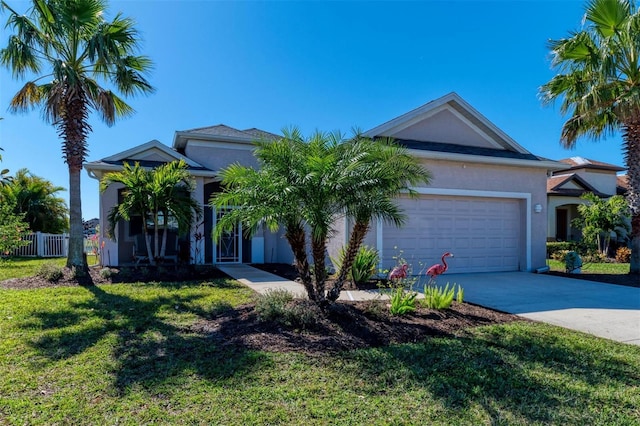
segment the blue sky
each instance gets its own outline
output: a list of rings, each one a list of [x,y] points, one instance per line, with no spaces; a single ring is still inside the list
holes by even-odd
[[[108,128],[92,115],[93,132],[88,139],[90,162],[155,139],[171,146],[175,131],[223,123],[240,129],[256,127],[273,132],[295,124],[307,134],[317,129],[349,131],[353,126],[367,130],[454,90],[527,150],[546,158],[559,159],[577,155],[623,166],[620,137],[616,136],[599,142],[581,141],[575,150],[564,150],[558,142],[563,119],[557,107],[542,107],[537,95],[539,86],[553,77],[546,41],[563,37],[580,26],[585,3],[577,1],[490,1],[360,2],[238,2],[156,0],[152,1],[113,1],[110,5],[110,17],[118,11],[135,19],[143,40],[143,53],[151,57],[156,65],[149,78],[157,91],[152,95],[128,100],[138,113]],[[17,116],[6,111],[11,97],[22,86],[2,69],[0,79],[0,143],[4,150],[2,167],[13,171],[24,167],[60,186],[68,187],[67,169],[61,157],[60,141],[53,127],[42,122],[39,110]],[[98,183],[82,173],[83,217],[87,219],[98,215]],[[27,10],[27,1],[8,1],[16,10]],[[4,47],[6,30],[1,39]]]

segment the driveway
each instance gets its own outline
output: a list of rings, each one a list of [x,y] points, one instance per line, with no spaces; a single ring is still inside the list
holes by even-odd
[[[521,272],[461,274],[446,274],[438,277],[438,285],[443,285],[448,282],[460,284],[464,288],[466,301],[505,312],[512,313],[531,319],[552,324],[629,344],[640,345],[640,288],[635,288],[548,275]]]

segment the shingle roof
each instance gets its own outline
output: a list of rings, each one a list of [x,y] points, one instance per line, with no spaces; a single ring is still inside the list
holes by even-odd
[[[183,131],[185,133],[193,133],[204,134],[212,136],[234,137],[236,138],[245,139],[268,138],[270,139],[279,137],[272,133],[255,128],[245,129],[247,130],[241,130],[222,124],[218,124],[218,125],[196,128]]]
[[[406,147],[406,148],[424,151],[445,152],[450,153],[472,155],[492,157],[517,159],[526,160],[542,161],[542,159],[530,153],[523,153],[500,149],[487,148],[470,146],[436,142],[427,142],[411,140],[396,139],[395,142]]]
[[[617,194],[621,195],[625,194],[628,191],[629,187],[628,175],[624,174],[626,175],[618,175],[616,178]]]
[[[621,171],[625,170],[624,168],[611,164],[576,156],[577,157],[573,157],[559,160],[561,162],[569,165],[572,167],[568,170],[574,169],[587,168],[605,170],[617,171]]]

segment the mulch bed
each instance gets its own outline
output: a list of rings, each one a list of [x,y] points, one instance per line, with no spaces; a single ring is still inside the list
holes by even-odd
[[[467,303],[454,303],[450,309],[438,311],[419,307],[416,312],[403,316],[390,316],[387,302],[381,300],[350,302],[341,302],[330,305],[323,311],[309,301],[298,300],[293,303],[302,304],[302,308],[315,313],[316,322],[312,326],[302,330],[287,326],[275,321],[261,321],[255,310],[255,303],[225,310],[208,318],[202,318],[190,327],[190,331],[205,335],[215,341],[221,347],[235,347],[272,352],[298,352],[313,354],[382,346],[399,343],[410,343],[436,337],[464,337],[469,328],[480,326],[527,320],[516,316]],[[227,276],[215,268],[171,267],[150,268],[146,267],[114,269],[111,278],[103,278],[99,268],[90,268],[90,279],[80,283],[66,269],[64,278],[53,284],[39,277],[6,280],[0,283],[0,288],[20,289],[117,283],[115,282],[181,281],[213,279]],[[552,273],[578,279],[608,280],[614,284],[640,286],[637,277],[620,275],[572,274]],[[253,265],[292,280],[299,278],[294,267],[284,264]]]

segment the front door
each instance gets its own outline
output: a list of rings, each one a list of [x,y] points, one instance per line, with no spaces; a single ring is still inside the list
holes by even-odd
[[[568,241],[568,211],[565,209],[556,209],[556,241]]]
[[[241,224],[236,224],[233,230],[224,233],[218,241],[214,241],[215,263],[241,263],[242,259],[242,235]],[[214,210],[213,224],[214,228],[218,220],[227,212],[232,208],[227,209],[218,209]]]

